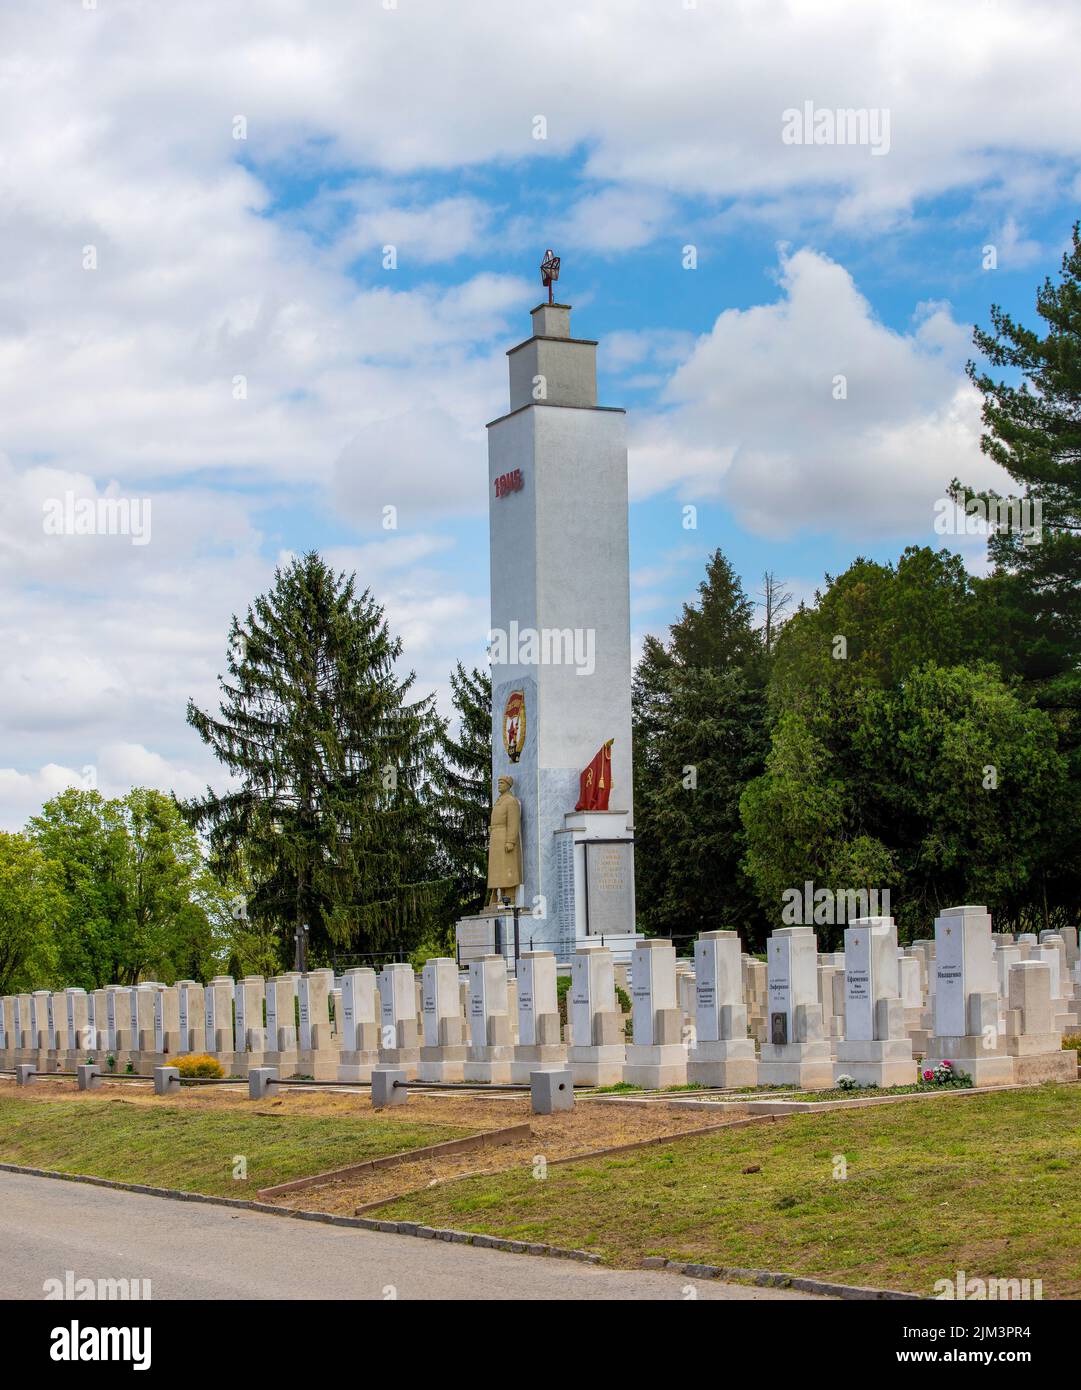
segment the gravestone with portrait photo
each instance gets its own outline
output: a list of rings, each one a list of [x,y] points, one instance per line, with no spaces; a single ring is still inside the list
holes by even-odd
[[[758,1078],[759,1085],[789,1085],[809,1089],[829,1088],[833,1081],[831,1041],[825,1036],[822,1005],[818,996],[817,942],[812,928],[805,926],[782,927],[772,933],[767,942],[768,997],[767,1002],[767,1041],[761,1045]]]

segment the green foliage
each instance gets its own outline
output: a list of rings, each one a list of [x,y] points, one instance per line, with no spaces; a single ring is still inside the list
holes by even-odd
[[[775,645],[775,660],[771,678],[770,701],[775,715],[795,710],[813,719],[816,728],[833,729],[837,720],[846,721],[855,691],[894,686],[913,668],[922,664],[957,665],[985,658],[993,647],[993,620],[958,555],[923,547],[907,547],[895,565],[857,559],[840,577],[827,576],[825,592],[816,593],[814,605],[801,607],[785,625]]]
[[[783,894],[807,881],[831,891],[889,889],[893,911],[903,928],[923,934],[941,906],[965,902],[988,902],[1004,929],[1075,921],[1081,857],[1070,826],[1078,820],[1080,786],[1058,744],[1055,719],[1032,704],[1032,690],[1011,676],[1010,633],[998,631],[996,602],[986,585],[969,578],[956,555],[909,547],[895,565],[858,560],[788,622],[776,642],[769,698],[774,723],[764,772],[747,785],[740,803],[746,842],[745,864],[765,909],[777,919]],[[819,931],[824,949],[839,942],[841,926]]]
[[[569,1021],[569,1001],[568,997],[573,978],[569,975],[558,975],[556,983],[557,987],[557,1004],[561,1027],[566,1026]]]
[[[827,731],[812,706],[805,715],[786,712],[777,722],[765,773],[748,786],[741,801],[748,845],[746,865],[766,906],[779,913],[782,893],[809,880],[832,891],[889,889],[895,916],[904,929],[921,935],[940,907],[963,902],[987,902],[999,917],[1020,926],[1063,837],[1058,815],[1066,785],[1067,763],[1057,750],[1053,726],[1046,713],[1028,706],[988,667],[927,667],[912,670],[896,688],[854,690],[848,718]],[[825,943],[839,941],[841,926],[818,932]]]
[[[811,878],[818,886],[833,886],[836,861],[846,854],[846,803],[844,785],[832,771],[829,750],[811,731],[802,713],[786,712],[778,721],[762,775],[748,784],[741,797],[741,814],[746,837],[745,868],[756,886],[763,906],[775,925],[779,925],[783,892]]]
[[[438,958],[456,958],[456,942],[453,922],[446,925],[435,924],[424,936],[409,954],[408,961],[418,973],[429,959]]]
[[[931,918],[943,905],[976,901],[993,904],[1002,927],[1022,925],[1056,857],[1070,853],[1062,832],[1061,810],[1067,791],[1068,762],[1057,749],[1053,723],[1045,712],[1025,704],[989,667],[943,669],[929,665],[912,672],[896,691],[868,691],[858,703],[858,723],[851,748],[861,769],[862,821],[869,833],[889,843],[900,871],[904,899],[902,916],[912,927]]]
[[[208,833],[212,864],[226,878],[245,868],[250,877],[249,917],[276,925],[284,939],[292,939],[304,923],[310,927],[311,960],[323,959],[333,946],[373,950],[416,942],[429,924],[439,892],[431,809],[425,790],[440,731],[431,697],[410,701],[414,675],[398,680],[393,667],[402,649],[368,590],[357,595],[354,576],[336,575],[316,553],[309,553],[276,572],[272,591],[256,599],[242,622],[233,618],[218,718],[189,703],[188,720],[240,786],[220,796],[211,789],[185,807],[192,824]]]
[[[26,836],[49,866],[58,890],[51,919],[55,978],[59,983],[93,989],[112,983],[132,983],[149,973],[167,982],[180,978],[205,979],[215,971],[226,912],[226,892],[208,870],[197,839],[170,796],[149,788],[134,788],[123,798],[107,801],[97,791],[70,787],[48,802],[28,824]]]
[[[64,900],[59,870],[26,835],[0,832],[0,994],[11,994],[35,989],[56,983],[57,954],[54,924],[64,911]]]

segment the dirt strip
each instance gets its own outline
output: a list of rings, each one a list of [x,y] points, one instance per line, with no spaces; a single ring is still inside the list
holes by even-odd
[[[528,1122],[529,1134],[493,1149],[412,1156],[406,1153],[394,1167],[371,1170],[292,1194],[268,1195],[265,1199],[275,1204],[352,1216],[360,1209],[444,1182],[483,1173],[492,1173],[520,1167],[534,1168],[540,1159],[547,1164],[561,1163],[611,1150],[626,1150],[684,1135],[721,1128],[720,1117],[705,1125],[703,1113],[676,1104],[648,1106],[577,1106],[573,1111],[547,1116],[531,1115],[528,1099],[496,1102],[415,1096],[404,1109],[419,1118],[458,1124],[475,1123],[478,1110],[496,1109],[502,1124]],[[746,1112],[732,1105],[724,1116],[725,1123],[746,1121]]]
[[[411,1159],[429,1158],[435,1160],[454,1154],[471,1153],[506,1145],[521,1139],[530,1139],[531,1131],[528,1122],[501,1129],[484,1132],[478,1135],[449,1141],[412,1151],[388,1155],[261,1189],[257,1195],[261,1200],[332,1183],[341,1183],[360,1178],[375,1170],[399,1166]]]

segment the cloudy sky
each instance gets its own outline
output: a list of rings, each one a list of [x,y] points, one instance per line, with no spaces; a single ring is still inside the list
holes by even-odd
[[[93,779],[110,796],[138,782],[194,793],[216,772],[184,716],[187,697],[213,705],[229,617],[267,586],[281,557],[316,546],[382,600],[422,686],[442,693],[453,661],[483,662],[488,623],[485,423],[506,408],[506,349],[526,336],[544,247],[559,251],[576,334],[600,339],[601,400],[630,409],[633,636],[666,628],[719,544],[755,593],[767,568],[803,597],[859,554],[892,559],[906,543],[937,543],[934,504],[951,478],[1001,482],[980,456],[978,407],[963,372],[972,328],[994,301],[1029,319],[1036,283],[1056,269],[1081,197],[1081,54],[1074,0],[580,0],[231,0],[6,0],[0,27],[0,827],[16,828],[62,785]],[[44,515],[66,497],[150,499],[150,537],[50,534]],[[865,142],[797,143],[791,115],[866,110]],[[381,526],[385,506],[397,507],[398,531]],[[686,504],[697,507],[697,530],[683,529]],[[977,568],[983,545],[958,541]]]

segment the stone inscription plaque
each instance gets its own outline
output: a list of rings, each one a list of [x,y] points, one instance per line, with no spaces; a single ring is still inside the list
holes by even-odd
[[[593,936],[634,932],[633,903],[633,878],[632,841],[598,842],[586,840],[584,844],[586,868],[588,915],[588,933]]]

